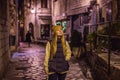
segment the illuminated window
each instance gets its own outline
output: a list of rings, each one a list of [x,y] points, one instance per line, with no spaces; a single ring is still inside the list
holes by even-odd
[[[61,25],[61,22],[57,21],[56,24],[57,25]]]

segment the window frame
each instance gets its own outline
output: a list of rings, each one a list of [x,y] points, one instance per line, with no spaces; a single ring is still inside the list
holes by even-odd
[[[48,8],[48,0],[41,0],[41,8]]]

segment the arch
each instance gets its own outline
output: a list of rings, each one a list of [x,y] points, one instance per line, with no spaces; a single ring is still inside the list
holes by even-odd
[[[30,22],[29,25],[29,30],[31,33],[34,39],[34,26],[32,22]]]

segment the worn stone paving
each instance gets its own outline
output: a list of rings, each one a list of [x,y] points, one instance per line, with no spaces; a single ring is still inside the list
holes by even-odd
[[[44,71],[43,64],[45,50],[45,46],[32,44],[32,46],[31,47],[27,47],[27,44],[25,43],[21,43],[19,49],[18,47],[18,51],[16,52],[14,52],[13,56],[12,56],[8,70],[6,74],[5,73],[5,78],[2,80],[47,80],[47,76]],[[70,63],[70,69],[67,75],[66,80],[92,80],[90,73],[89,72],[87,78],[83,75],[82,71],[77,61],[74,57],[72,57]]]

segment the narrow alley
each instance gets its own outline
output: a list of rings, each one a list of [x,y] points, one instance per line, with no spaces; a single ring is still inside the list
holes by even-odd
[[[0,0],[0,80],[47,80],[49,76],[49,80],[56,80],[59,78],[67,80],[120,80],[120,22],[120,0]],[[52,75],[48,75],[45,73],[51,73]],[[48,40],[51,43],[46,44]],[[67,72],[67,77],[65,72],[69,71]],[[62,72],[64,74],[58,74]],[[70,68],[68,62],[69,60]],[[51,59],[54,58],[56,59]]]
[[[46,80],[47,78],[47,76],[44,71],[43,67],[43,63],[45,52],[45,46],[32,44],[31,47],[27,47],[29,46],[25,43],[20,43],[20,47],[18,48],[17,52],[14,52],[9,66],[4,79],[2,80]],[[93,80],[89,78],[91,78],[90,73],[89,76],[86,78],[83,74],[81,68],[79,65],[79,64],[75,58],[73,57],[72,56],[70,63],[69,61],[70,65],[70,69],[67,75],[66,80]]]

